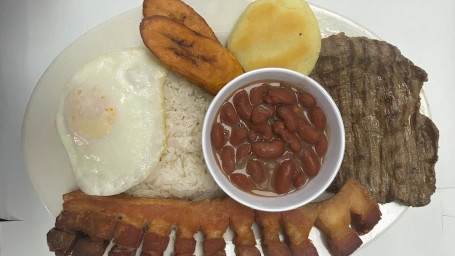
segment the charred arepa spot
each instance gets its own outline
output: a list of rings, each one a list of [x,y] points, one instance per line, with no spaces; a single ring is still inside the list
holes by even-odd
[[[419,112],[420,104],[420,92],[424,83],[427,79],[427,73],[402,55],[397,47],[382,41],[374,40],[363,37],[347,37],[342,33],[323,39],[320,57],[310,76],[327,89],[338,106],[344,121],[346,136],[346,148],[343,162],[339,173],[329,189],[336,193],[349,178],[358,179],[372,198],[380,203],[396,201],[409,206],[423,206],[428,204],[435,189],[435,172],[434,168],[437,158],[439,131],[431,120]]]

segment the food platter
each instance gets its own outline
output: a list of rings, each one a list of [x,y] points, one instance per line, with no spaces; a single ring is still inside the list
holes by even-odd
[[[47,209],[53,216],[57,216],[62,208],[62,195],[77,188],[65,149],[59,138],[55,123],[55,119],[58,102],[64,86],[74,73],[91,60],[102,54],[119,49],[140,46],[144,46],[139,33],[139,24],[142,18],[142,8],[138,7],[109,20],[88,31],[69,46],[52,62],[37,84],[29,101],[23,123],[22,140],[24,155],[31,181],[40,198]],[[244,0],[227,1],[217,0],[187,0],[186,2],[205,18],[221,42],[225,43],[237,19],[250,1]],[[318,19],[321,32],[323,37],[336,33],[343,32],[350,36],[363,36],[378,39],[377,35],[358,24],[326,9],[313,5],[312,9]],[[384,217],[371,232],[361,237],[365,245],[380,234],[392,224],[406,211],[407,207],[392,203],[380,206]],[[310,235],[320,255],[329,255],[318,230],[313,228]],[[421,93],[422,102],[421,107],[422,114],[430,115],[423,93]],[[227,250],[233,250],[233,243],[227,243]]]

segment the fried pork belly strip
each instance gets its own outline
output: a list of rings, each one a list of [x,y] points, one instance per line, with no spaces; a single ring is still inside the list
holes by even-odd
[[[182,24],[192,30],[217,42],[219,42],[215,34],[210,27],[202,17],[191,7],[183,2],[179,0],[144,0],[143,5],[143,16],[145,17],[156,16],[154,15],[164,16],[168,17]]]
[[[359,234],[364,234],[370,231],[377,223],[381,217],[381,213],[378,204],[369,198],[359,182],[351,178],[334,197],[320,203],[313,203],[306,206],[311,210],[318,212],[315,224],[321,231],[329,235],[327,240],[329,248],[333,255],[349,255],[355,251],[362,243]]]
[[[111,197],[89,196],[80,191],[75,191],[64,195],[63,210],[56,220],[56,228],[49,232],[49,246],[52,251],[59,252],[68,252],[74,241],[81,238],[65,237],[81,233],[95,241],[113,241],[116,245],[115,250],[131,251],[137,249],[142,241],[142,255],[161,255],[167,248],[169,241],[169,235],[174,225],[177,230],[174,245],[174,252],[179,255],[192,255],[195,250],[196,242],[193,235],[199,231],[204,234],[203,251],[205,255],[217,255],[221,252],[224,253],[225,243],[223,236],[227,229],[229,222],[236,235],[235,243],[242,247],[255,246],[255,240],[251,226],[254,220],[254,214],[253,210],[239,204],[228,198],[223,198],[212,200],[204,200],[195,202],[167,199],[134,198],[120,195]],[[60,237],[65,238],[65,242],[58,243]]]
[[[381,217],[381,213],[378,204],[369,198],[360,184],[357,180],[349,179],[338,193],[327,200],[315,203],[311,203],[297,209],[280,213],[275,213],[256,211],[255,214],[256,221],[263,230],[262,244],[264,245],[264,249],[265,255],[275,256],[296,255],[303,255],[307,256],[318,255],[317,250],[308,238],[313,224],[326,234],[329,249],[333,255],[350,255],[361,246],[362,242],[359,236],[369,232],[377,223]],[[289,248],[279,238],[279,230],[283,230],[288,240]]]
[[[236,254],[242,256],[260,255],[252,228],[254,220],[261,228],[264,255],[318,255],[315,247],[309,239],[309,234],[314,223],[326,235],[330,251],[335,255],[348,255],[355,251],[362,243],[359,236],[370,231],[380,219],[381,215],[378,204],[369,198],[358,181],[352,179],[347,181],[338,194],[325,201],[309,204],[291,211],[270,213],[253,210],[240,204],[229,198],[220,198],[212,200],[188,201],[169,199],[136,198],[119,195],[106,197],[87,195],[80,191],[75,191],[64,195],[63,211],[56,219],[55,227],[48,232],[47,237],[49,249],[57,255],[102,255],[110,240],[115,244],[109,252],[108,256],[125,255],[134,255],[142,242],[141,256],[162,255],[168,246],[170,232],[175,226],[176,234],[173,251],[177,255],[194,255],[196,244],[193,235],[199,231],[205,236],[202,245],[204,255],[225,255],[225,243],[223,236],[229,225],[235,234],[233,241]],[[281,241],[278,233],[282,230],[287,239],[286,243]]]

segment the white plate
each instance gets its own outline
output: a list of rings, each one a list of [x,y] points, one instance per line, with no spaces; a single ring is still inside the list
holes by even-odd
[[[62,88],[74,73],[91,60],[100,55],[118,49],[139,46],[144,46],[139,34],[139,24],[142,18],[142,8],[138,7],[105,22],[92,29],[80,37],[62,52],[50,65],[37,84],[29,101],[23,123],[22,140],[24,155],[30,178],[36,191],[47,209],[53,216],[57,216],[62,209],[62,195],[77,188],[65,150],[59,138],[55,125],[55,118],[58,100],[62,92]],[[244,0],[187,0],[186,2],[204,17],[216,34],[221,42],[225,42],[235,22],[250,1]],[[313,10],[318,18],[321,32],[324,37],[339,32],[344,32],[349,36],[366,36],[372,38],[378,38],[375,34],[350,20],[325,9],[312,5]],[[400,217],[407,208],[394,203],[381,205],[383,217],[379,224],[368,234],[361,237],[365,244],[376,237]],[[313,228],[310,235],[320,255],[328,255],[318,230]],[[423,113],[428,114],[428,108],[423,97]]]

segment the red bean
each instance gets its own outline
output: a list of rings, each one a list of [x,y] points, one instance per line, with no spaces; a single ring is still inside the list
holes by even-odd
[[[247,163],[246,170],[247,174],[249,174],[252,180],[257,184],[261,184],[264,180],[264,172],[260,162],[256,160],[250,159]]]
[[[259,140],[260,134],[252,129],[251,130],[250,128],[248,135],[248,140],[251,142],[255,142]],[[251,126],[249,127],[251,128]]]
[[[290,89],[279,87],[271,87],[269,91],[265,97],[264,98],[265,101],[270,104],[296,104],[297,100],[293,91]]]
[[[252,107],[249,101],[248,94],[245,90],[242,90],[234,95],[233,99],[233,103],[236,110],[238,114],[241,118],[245,120],[249,120],[251,116],[252,111]]]
[[[300,171],[295,175],[295,176],[293,180],[293,185],[295,188],[299,188],[306,184],[307,180],[308,182],[308,177],[306,177],[304,173]]]
[[[274,183],[276,192],[280,194],[284,194],[288,192],[291,186],[292,180],[296,171],[296,167],[293,161],[291,160],[287,160],[282,162],[279,166],[275,175],[275,181]]]
[[[326,136],[327,135],[322,134],[320,140],[315,145],[315,150],[318,156],[322,158],[326,153],[328,148],[328,140]]]
[[[321,137],[320,131],[303,118],[298,118],[298,124],[297,133],[302,140],[310,144],[314,144],[318,142],[320,139],[320,135]]]
[[[280,121],[277,121],[273,123],[272,128],[273,133],[277,135],[283,140],[288,143],[293,151],[296,152],[300,151],[301,147],[301,144],[298,137],[295,133],[291,132],[286,128],[284,123]]]
[[[303,108],[301,107],[296,106],[292,108],[294,112],[295,112],[298,117],[300,117],[304,116],[303,112],[304,112]]]
[[[235,169],[235,164],[234,151],[233,147],[229,146],[224,146],[221,153],[221,158],[222,168],[224,172],[228,175],[230,175]]]
[[[225,145],[225,140],[224,129],[222,125],[218,123],[217,123],[212,126],[211,135],[211,139],[213,147],[219,150]]]
[[[296,132],[298,125],[297,123],[298,117],[294,110],[290,107],[286,106],[279,106],[277,109],[277,114],[284,122],[287,128],[292,132]]]
[[[236,153],[236,167],[239,168],[243,168],[244,164],[245,165],[249,155],[251,149],[251,145],[249,144],[244,144],[237,148]]]
[[[263,123],[267,122],[274,114],[275,111],[273,106],[266,104],[262,103],[264,104],[255,105],[257,106],[253,107],[251,117],[251,121],[256,124]]]
[[[220,121],[224,123],[231,126],[238,124],[240,121],[240,120],[233,106],[230,102],[227,102],[222,105],[220,113]]]
[[[284,153],[285,149],[285,144],[283,141],[279,140],[273,140],[275,141],[267,142],[259,141],[252,143],[252,152],[258,157],[268,159],[280,157]]]
[[[222,170],[234,185],[244,190],[259,189],[284,194],[288,193],[292,189],[297,189],[302,187],[314,176],[320,171],[323,157],[327,154],[328,141],[326,133],[327,122],[325,114],[317,104],[316,99],[310,94],[285,81],[270,81],[270,83],[260,83],[249,85],[235,92],[220,108],[218,119],[213,125],[210,136],[213,149],[219,160]]]
[[[244,190],[251,190],[255,188],[255,186],[252,182],[245,174],[239,173],[234,173],[230,175],[230,179],[232,183],[233,183],[240,188]]]
[[[233,146],[238,146],[246,140],[248,135],[248,130],[247,128],[242,126],[243,127],[233,127],[231,131],[230,142]]]
[[[249,125],[250,129],[251,129],[258,133],[259,136],[268,141],[272,140],[272,139],[274,136],[271,125],[269,123],[265,122],[266,123],[251,124]]]
[[[309,116],[310,121],[312,122],[314,126],[320,130],[322,130],[325,128],[326,124],[326,118],[325,114],[320,107],[316,106],[313,106],[310,111],[308,116]]]
[[[267,84],[263,84],[250,90],[250,100],[251,104],[256,105],[262,103],[263,103],[263,99],[264,95],[266,95],[269,89],[269,85]]]
[[[316,101],[312,95],[308,93],[301,91],[300,91],[297,93],[299,102],[305,107],[309,108],[313,107],[316,103]]]
[[[321,165],[320,159],[312,149],[305,146],[302,150],[302,154],[301,159],[302,165],[305,172],[309,177],[313,177],[317,175],[320,169]]]

